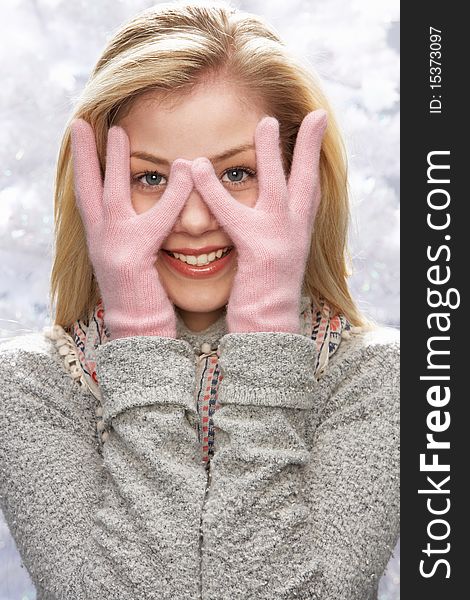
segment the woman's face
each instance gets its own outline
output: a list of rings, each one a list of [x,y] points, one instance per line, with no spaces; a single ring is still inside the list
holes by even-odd
[[[254,141],[255,127],[266,113],[261,107],[240,97],[236,88],[221,81],[198,85],[189,96],[164,101],[154,92],[143,95],[133,103],[129,112],[115,122],[127,132],[131,150],[132,204],[137,213],[145,212],[157,202],[165,190],[172,162],[178,158],[193,160],[198,157],[209,157],[219,179],[236,200],[251,207],[256,203],[258,190]],[[170,299],[178,307],[187,326],[195,331],[203,329],[215,321],[228,301],[236,268],[236,249],[232,250],[217,269],[217,261],[205,267],[193,267],[192,271],[177,259],[169,257],[163,250],[191,249],[195,255],[212,253],[197,251],[210,245],[220,249],[234,245],[227,232],[223,230],[197,190],[193,189],[173,228],[163,244],[157,258],[157,268],[160,279]]]

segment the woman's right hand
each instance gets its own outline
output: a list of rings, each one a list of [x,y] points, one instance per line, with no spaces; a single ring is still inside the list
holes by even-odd
[[[193,187],[190,161],[178,159],[173,162],[167,187],[164,193],[152,208],[141,214],[136,214],[131,201],[130,176],[130,148],[128,136],[122,127],[114,126],[108,130],[105,179],[103,184],[93,128],[85,119],[75,119],[71,126],[75,194],[85,231],[89,256],[100,289],[105,311],[105,322],[112,339],[139,335],[176,337],[176,319],[174,307],[160,281],[155,263],[158,251],[169,234]]]

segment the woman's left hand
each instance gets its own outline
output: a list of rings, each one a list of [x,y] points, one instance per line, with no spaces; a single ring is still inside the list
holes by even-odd
[[[300,333],[299,307],[301,290],[314,221],[321,197],[319,163],[322,140],[327,123],[327,114],[322,108],[308,114],[303,120],[297,136],[289,179],[285,177],[279,143],[279,123],[274,117],[265,117],[258,123],[255,133],[255,143],[259,189],[258,198],[255,207],[249,207],[237,201],[224,187],[217,177],[209,160],[202,157],[193,161],[192,173],[195,186],[221,225],[234,242],[238,255],[238,264],[228,305],[226,320],[229,333],[262,332],[283,332]]]

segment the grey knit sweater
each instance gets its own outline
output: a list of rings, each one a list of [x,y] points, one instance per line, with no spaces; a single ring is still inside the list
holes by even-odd
[[[356,334],[342,341],[320,382],[314,379],[315,343],[307,336],[285,333],[226,334],[222,320],[201,334],[180,330],[180,338],[132,337],[110,341],[97,349],[97,372],[103,397],[103,419],[110,431],[107,441],[101,445],[96,430],[96,399],[69,376],[52,341],[37,332],[0,343],[0,505],[40,600],[364,600],[376,598],[378,584],[399,534],[399,356],[398,331],[388,328]],[[215,452],[207,472],[203,464],[197,434],[190,421],[197,418],[194,342],[219,340],[220,368],[223,375],[217,392],[221,406],[214,415]]]

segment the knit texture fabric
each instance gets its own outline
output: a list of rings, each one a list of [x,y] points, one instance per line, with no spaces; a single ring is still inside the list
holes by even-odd
[[[202,156],[192,162],[191,172],[196,188],[220,224],[234,242],[237,253],[237,270],[234,278],[227,310],[228,333],[269,332],[284,332],[299,333],[298,311],[300,294],[312,237],[312,231],[321,196],[319,163],[322,140],[327,123],[326,110],[318,109],[306,115],[302,121],[297,135],[289,177],[285,177],[279,134],[279,121],[273,117],[263,117],[257,125],[254,136],[257,163],[258,196],[253,207],[238,201],[221,182],[210,161]]]
[[[199,417],[192,423],[197,431],[201,446],[203,463],[207,463],[213,455],[215,434],[213,420],[214,413],[220,406],[217,395],[218,386],[221,374],[217,352],[218,342],[227,332],[225,311],[217,321],[203,331],[196,333],[188,329],[177,312],[177,337],[190,342],[198,359],[196,366],[196,381],[199,381],[200,392],[197,396],[197,409]],[[84,380],[97,399],[102,400],[96,370],[96,350],[99,345],[106,343],[111,339],[105,321],[105,312],[102,300],[99,301],[86,321],[78,320],[72,324],[70,343],[65,344],[67,337],[64,331],[57,342],[60,351],[65,348],[64,360],[72,360],[76,354],[81,369],[77,366],[77,382]],[[330,357],[337,349],[343,336],[348,335],[354,329],[344,315],[332,315],[329,305],[322,299],[320,307],[315,307],[311,297],[302,294],[300,304],[300,314],[299,325],[301,333],[315,341],[316,359],[314,370],[315,377],[319,379],[325,371]],[[201,338],[206,339],[205,345],[209,347],[204,353],[201,348]]]
[[[191,162],[183,159],[177,159],[172,163],[168,185],[158,202],[150,209],[138,215],[132,206],[130,162],[130,143],[126,132],[122,127],[114,126],[109,129],[107,139],[105,179],[103,183],[93,127],[83,119],[75,119],[71,126],[75,197],[85,231],[88,252],[107,312],[107,321],[112,339],[138,335],[176,337],[176,325],[174,307],[161,283],[155,267],[158,252],[163,242],[168,236],[193,187],[190,170]]]
[[[268,600],[276,599],[331,600],[372,600],[399,533],[399,347],[397,330],[381,327],[374,331],[353,333],[342,339],[321,379],[314,376],[317,354],[316,342],[308,336],[291,333],[230,333],[218,339],[220,375],[217,391],[220,407],[214,414],[215,444],[209,470],[202,465],[199,440],[191,420],[197,418],[197,397],[204,382],[195,379],[197,358],[190,340],[140,336],[112,340],[96,347],[96,371],[102,396],[101,404],[86,386],[78,386],[53,340],[40,333],[20,336],[0,344],[0,504],[23,561],[37,589],[37,600],[78,600],[104,597],[122,600]],[[105,424],[108,437],[103,445],[98,424]]]

